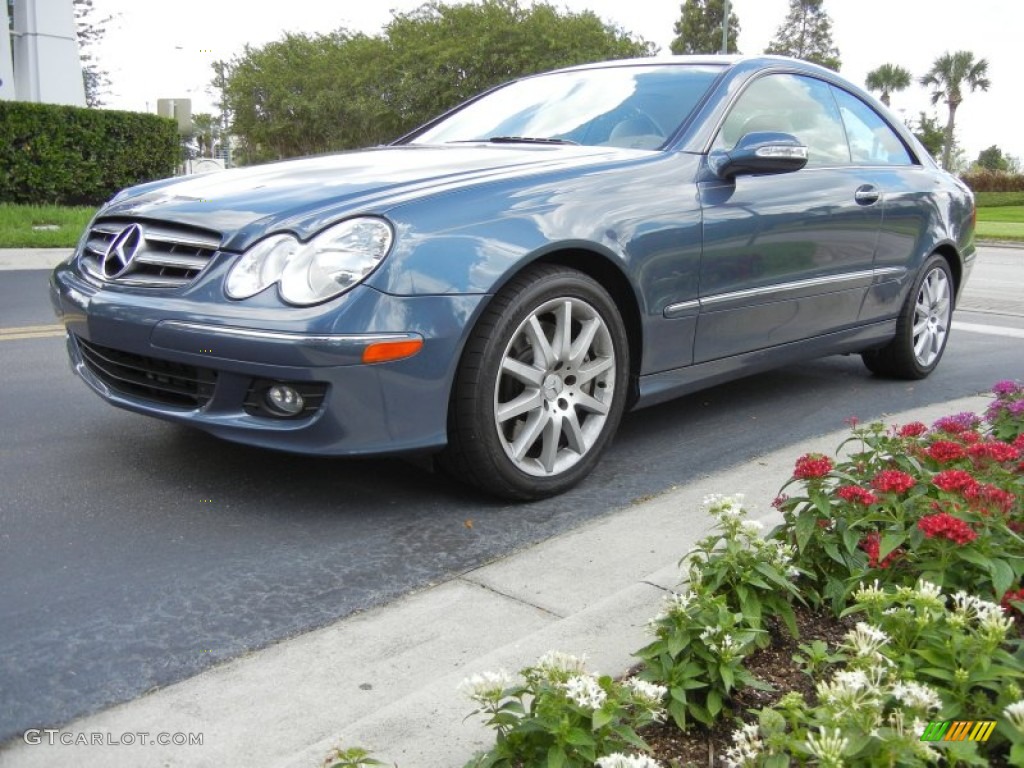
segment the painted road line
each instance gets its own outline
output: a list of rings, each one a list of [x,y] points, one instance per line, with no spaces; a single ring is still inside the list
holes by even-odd
[[[996,326],[963,322],[959,321],[953,321],[952,326],[953,330],[957,330],[967,332],[1024,339],[1024,329],[1012,328],[1001,326]]]
[[[65,329],[63,325],[59,324],[50,324],[48,325],[20,326],[8,328],[0,328],[0,341],[32,339],[61,337],[65,335]]]

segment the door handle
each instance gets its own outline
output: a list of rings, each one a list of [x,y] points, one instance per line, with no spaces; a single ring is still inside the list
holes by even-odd
[[[880,191],[875,186],[866,184],[859,187],[855,192],[855,200],[857,204],[866,206],[874,204],[880,199],[881,195]]]

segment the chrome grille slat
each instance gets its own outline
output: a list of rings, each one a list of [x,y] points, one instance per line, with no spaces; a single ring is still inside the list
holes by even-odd
[[[91,277],[115,285],[137,288],[182,288],[192,283],[208,265],[220,246],[220,235],[190,227],[130,220],[113,219],[94,223],[79,256],[79,263],[83,272]],[[115,244],[121,252],[123,245],[117,242],[123,232],[134,224],[142,228],[142,239],[125,269],[119,273],[120,264],[109,265],[105,274],[103,262],[109,249]]]
[[[135,258],[138,263],[175,267],[187,269],[202,270],[206,265],[209,260],[198,256],[189,256],[181,255],[173,253],[163,253],[158,256],[147,253],[143,253]]]

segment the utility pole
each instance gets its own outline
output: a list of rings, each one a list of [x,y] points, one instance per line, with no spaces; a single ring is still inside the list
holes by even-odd
[[[730,4],[729,0],[724,0],[724,8],[722,28],[722,41],[720,54],[728,54],[728,32],[729,24]]]

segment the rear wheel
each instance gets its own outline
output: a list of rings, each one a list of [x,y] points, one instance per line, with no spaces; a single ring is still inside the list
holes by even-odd
[[[475,329],[460,364],[450,409],[449,444],[441,464],[457,477],[502,497],[524,500],[547,497],[567,490],[590,473],[618,426],[624,406],[629,365],[625,328],[613,301],[600,284],[577,270],[551,265],[538,265],[517,276],[494,298]]]
[[[953,283],[948,262],[942,256],[934,255],[926,263],[917,281],[908,296],[897,320],[896,336],[886,347],[861,354],[866,366],[875,374],[907,379],[923,379],[937,367],[947,344],[954,305]]]

